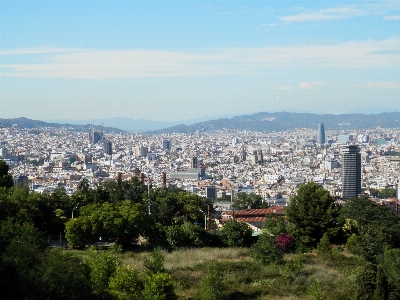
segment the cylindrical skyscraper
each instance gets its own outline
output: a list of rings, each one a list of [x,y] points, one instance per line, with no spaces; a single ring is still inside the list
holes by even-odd
[[[322,145],[325,144],[325,132],[323,123],[319,123],[318,127],[317,138],[318,144]]]
[[[342,167],[341,171],[342,183],[342,198],[351,198],[358,197],[359,194],[361,194],[361,156],[359,147],[356,145],[349,145],[341,149],[341,161]]]

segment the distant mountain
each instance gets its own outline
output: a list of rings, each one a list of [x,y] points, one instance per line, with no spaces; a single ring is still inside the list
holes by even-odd
[[[232,118],[225,118],[188,125],[183,124],[163,129],[146,132],[150,134],[171,133],[193,133],[197,131],[203,132],[207,131],[227,129],[244,130],[264,132],[281,131],[299,128],[317,128],[319,122],[323,122],[326,130],[355,129],[363,129],[379,127],[396,128],[400,128],[400,112],[383,113],[371,115],[359,114],[343,114],[339,115],[327,114],[322,115],[305,113],[275,112],[277,113],[260,112],[255,114],[249,115],[236,116]]]
[[[34,120],[22,117],[19,118],[5,119],[0,118],[0,124],[5,124],[3,125],[11,126],[15,124],[23,128],[29,128],[48,127],[59,128],[63,127],[67,127],[73,130],[78,131],[89,131],[92,125],[90,124],[85,124],[87,125],[81,124],[82,125],[70,124],[50,123],[38,120]],[[115,133],[124,132],[126,131],[116,128],[110,127],[104,127],[104,130],[106,133],[117,132]]]
[[[232,115],[214,116],[206,116],[198,118],[180,121],[155,121],[143,119],[123,118],[111,118],[91,120],[80,120],[62,119],[48,120],[48,122],[55,123],[65,124],[65,123],[77,125],[82,125],[93,124],[93,121],[97,125],[104,124],[105,126],[109,126],[122,129],[123,130],[131,132],[140,132],[157,130],[182,124],[189,125],[197,123],[225,117],[225,118],[234,116],[237,114],[230,114]]]

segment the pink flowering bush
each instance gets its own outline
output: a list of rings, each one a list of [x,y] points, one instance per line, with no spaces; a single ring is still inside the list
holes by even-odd
[[[284,252],[290,252],[293,246],[293,239],[291,235],[287,234],[281,234],[276,236],[276,240],[278,248]]]

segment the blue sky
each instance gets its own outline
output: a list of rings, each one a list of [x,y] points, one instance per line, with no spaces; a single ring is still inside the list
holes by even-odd
[[[400,1],[216,1],[35,1],[0,1],[0,117],[9,118],[22,116],[35,119],[89,119],[119,117],[156,120],[185,120],[209,115],[244,114],[262,111],[290,111],[339,114],[367,107],[378,107],[387,111],[400,110]]]

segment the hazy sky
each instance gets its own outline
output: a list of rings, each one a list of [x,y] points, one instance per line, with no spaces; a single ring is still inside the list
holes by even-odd
[[[0,118],[26,117],[36,119],[90,119],[118,117],[142,118],[154,120],[186,120],[207,115],[242,114],[263,111],[291,111],[325,113],[346,113],[355,109],[368,106],[400,111],[400,0],[388,1],[299,1],[280,0],[270,1],[233,0],[193,1],[99,1],[36,1],[0,0]]]

